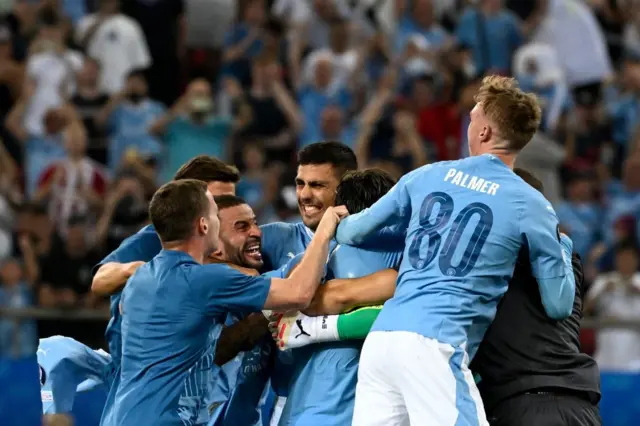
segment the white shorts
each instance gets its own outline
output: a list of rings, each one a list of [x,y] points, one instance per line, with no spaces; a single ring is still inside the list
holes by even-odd
[[[468,358],[463,348],[456,348],[411,332],[372,332],[367,337],[362,350],[360,359],[353,421],[352,426],[388,426],[407,425],[430,426],[489,426],[480,395],[468,366]]]

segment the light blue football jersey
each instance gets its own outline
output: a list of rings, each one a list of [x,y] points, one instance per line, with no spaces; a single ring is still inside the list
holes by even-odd
[[[138,426],[142,424],[152,424],[158,426],[205,424],[209,419],[208,407],[205,403],[218,370],[214,363],[215,345],[228,312],[250,313],[263,310],[271,282],[270,278],[247,276],[223,264],[200,265],[187,253],[163,249],[156,257],[138,269],[124,288],[122,298],[122,358],[119,384],[115,398],[115,426]]]
[[[376,331],[410,331],[459,348],[464,345],[472,358],[479,343],[495,314],[497,304],[505,292],[521,247],[528,246],[533,273],[539,283],[543,303],[550,316],[561,318],[570,314],[574,296],[575,284],[569,256],[565,256],[561,244],[557,217],[551,205],[541,194],[526,183],[494,155],[482,155],[461,160],[424,166],[404,176],[393,189],[370,208],[344,219],[339,225],[336,237],[339,243],[362,244],[367,236],[386,226],[399,224],[407,228],[404,253],[394,297],[386,302],[372,329]]]
[[[337,426],[350,425],[352,420],[359,359],[362,341],[345,341],[311,345],[292,350],[293,360],[292,375],[288,391],[288,397],[278,425],[284,426],[293,425],[310,425]],[[356,278],[372,274],[383,269],[392,268],[397,269],[400,263],[402,252],[378,252],[360,249],[355,247],[338,245],[331,253],[327,267],[327,279],[338,278]]]
[[[101,350],[94,350],[71,338],[62,336],[54,336],[40,339],[37,354],[41,377],[43,409],[43,414],[71,413],[77,392],[89,391],[98,388],[103,388],[105,397],[113,379],[114,368],[110,355]]]
[[[261,251],[263,256],[264,264],[263,270],[268,271],[277,270],[283,266],[298,254],[304,252],[311,241],[313,237],[313,232],[301,222],[294,223],[277,222],[261,226],[262,236],[262,244]]]

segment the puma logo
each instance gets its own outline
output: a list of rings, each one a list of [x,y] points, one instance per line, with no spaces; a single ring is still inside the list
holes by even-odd
[[[296,338],[296,339],[301,336],[304,335],[311,337],[310,334],[305,331],[304,330],[302,326],[302,321],[303,320],[300,319],[296,320],[296,324],[298,327],[300,331],[300,333],[294,337]]]

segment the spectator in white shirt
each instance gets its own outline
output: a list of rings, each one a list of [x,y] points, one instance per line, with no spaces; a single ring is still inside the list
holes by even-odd
[[[640,320],[640,276],[638,272],[638,253],[635,245],[625,244],[617,247],[615,259],[616,271],[598,276],[587,295],[584,309],[586,314],[594,311],[600,318],[634,321]],[[597,335],[595,359],[603,370],[625,371],[634,370],[640,370],[640,332],[634,329],[620,328],[606,328],[598,331]]]
[[[67,49],[64,44],[64,31],[62,22],[54,13],[48,13],[43,16],[38,35],[30,47],[30,56],[27,62],[27,77],[29,81],[35,88],[34,94],[28,106],[25,117],[25,127],[31,135],[40,136],[44,134],[43,119],[46,111],[59,107],[71,96],[75,89],[75,74],[81,69],[83,62],[82,55],[75,51]]]
[[[123,89],[127,76],[132,70],[148,68],[151,64],[151,60],[144,34],[137,22],[121,13],[119,9],[119,0],[101,0],[99,9],[97,13],[87,16],[80,21],[76,30],[76,39],[79,44],[84,47],[87,54],[100,62],[103,70],[109,70],[101,74],[101,89],[110,94],[115,94]]]

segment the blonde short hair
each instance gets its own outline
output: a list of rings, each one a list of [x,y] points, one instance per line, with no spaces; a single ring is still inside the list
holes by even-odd
[[[492,75],[485,77],[474,99],[482,108],[485,115],[497,128],[500,138],[504,140],[509,151],[520,151],[527,145],[538,129],[541,119],[541,110],[536,95],[524,92],[520,89],[516,80],[512,78]]]

